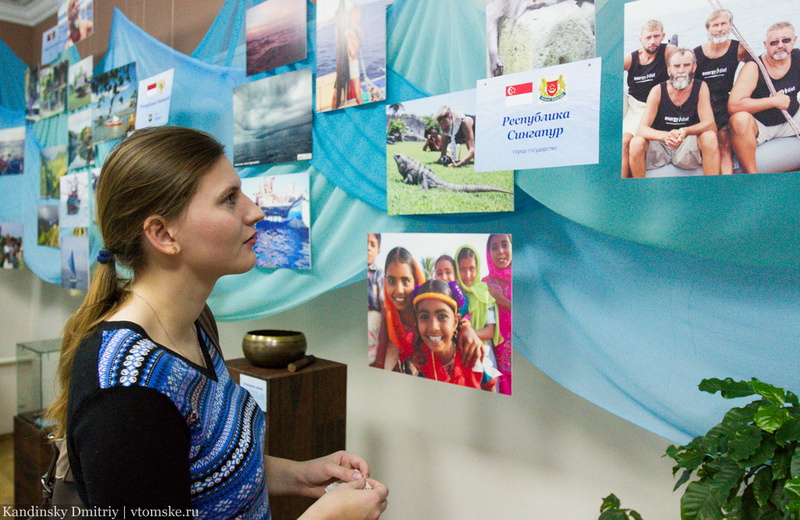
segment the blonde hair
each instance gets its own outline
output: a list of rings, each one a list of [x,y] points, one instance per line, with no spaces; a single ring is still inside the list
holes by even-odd
[[[664,32],[663,25],[661,21],[655,19],[651,19],[644,23],[641,29],[641,33],[644,33],[646,31],[652,31],[657,30],[662,33]]]
[[[719,17],[723,15],[727,15],[729,23],[733,25],[733,16],[732,12],[727,9],[721,8],[712,11],[706,20],[705,27],[707,30],[710,26],[712,21]]]
[[[68,397],[73,360],[80,345],[102,321],[115,312],[131,296],[127,288],[132,281],[118,275],[115,262],[131,270],[133,277],[147,267],[143,239],[143,225],[148,216],[159,215],[167,220],[177,218],[184,211],[203,177],[224,154],[224,147],[210,135],[196,130],[178,127],[155,127],[137,131],[120,143],[109,155],[102,168],[96,191],[96,220],[104,241],[104,248],[113,254],[113,262],[98,264],[85,298],[78,310],[65,325],[58,371],[60,392],[44,414],[53,426],[56,437],[65,435]]]

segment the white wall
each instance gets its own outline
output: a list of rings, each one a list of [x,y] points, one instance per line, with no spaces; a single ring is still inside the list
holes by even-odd
[[[259,328],[286,328],[304,331],[309,341],[309,353],[348,364],[348,449],[368,457],[375,477],[390,485],[390,506],[382,518],[386,520],[474,519],[579,520],[597,519],[601,499],[612,491],[622,499],[624,507],[636,508],[647,520],[679,519],[679,494],[672,494],[671,464],[662,456],[669,442],[610,414],[560,387],[520,356],[514,357],[515,395],[507,397],[377,370],[366,366],[365,284],[359,283],[328,293],[301,307],[262,320],[220,324],[221,339],[227,359],[241,357],[241,339],[246,331]],[[61,289],[39,281],[28,270],[17,273],[0,272],[0,358],[13,354],[17,340],[53,338],[79,302]],[[11,421],[3,407],[0,421]],[[4,391],[0,400],[4,403],[11,398]]]

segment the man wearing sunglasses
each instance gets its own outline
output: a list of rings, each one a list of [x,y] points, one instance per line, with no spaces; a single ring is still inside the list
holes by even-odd
[[[794,130],[780,110],[786,110],[800,124],[798,93],[800,93],[800,49],[794,49],[797,40],[793,25],[788,22],[777,22],[768,29],[764,44],[766,52],[760,56],[777,93],[772,97],[765,81],[755,62],[749,62],[744,65],[731,91],[727,109],[731,115],[729,124],[734,151],[745,173],[758,173],[756,161],[756,146],[779,137],[795,136]]]

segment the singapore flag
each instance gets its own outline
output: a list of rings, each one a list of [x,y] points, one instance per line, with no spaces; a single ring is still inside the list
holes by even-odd
[[[533,91],[532,82],[529,82],[505,87],[505,104],[507,107],[516,106],[533,103]]]

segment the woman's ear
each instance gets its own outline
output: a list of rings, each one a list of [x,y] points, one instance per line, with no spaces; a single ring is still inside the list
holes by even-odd
[[[158,251],[168,255],[175,255],[180,251],[180,247],[174,237],[171,228],[165,219],[159,215],[154,215],[147,218],[143,225],[144,234],[148,242]]]

